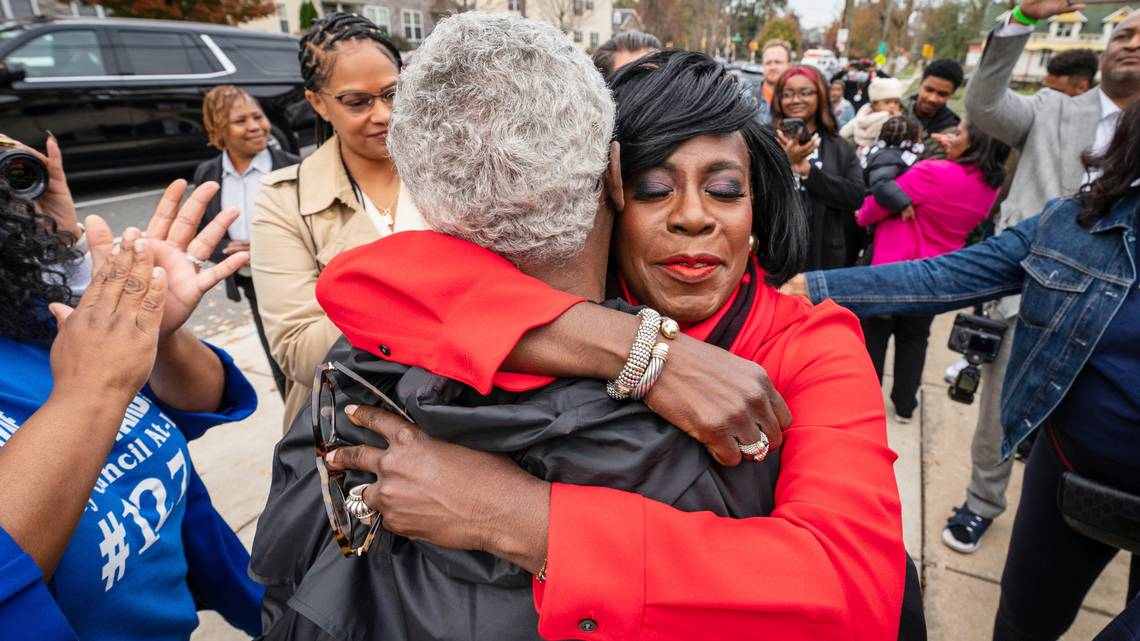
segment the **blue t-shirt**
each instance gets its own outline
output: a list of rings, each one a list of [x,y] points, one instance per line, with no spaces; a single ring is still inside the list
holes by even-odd
[[[256,407],[256,394],[226,356],[228,407],[216,414],[191,414],[165,408],[145,388],[131,401],[82,518],[47,588],[79,638],[86,640],[115,639],[186,639],[197,626],[197,608],[187,582],[187,556],[184,549],[183,521],[187,508],[187,489],[193,494],[200,481],[194,476],[184,428],[196,437],[207,425],[245,417]],[[52,387],[48,347],[0,340],[0,448],[45,401]]]
[[[1133,284],[1119,309],[1106,328],[1085,365],[1053,415],[1054,426],[1068,437],[1100,455],[1123,464],[1136,465],[1140,460],[1140,280]],[[1134,243],[1132,256],[1136,256],[1137,247]]]

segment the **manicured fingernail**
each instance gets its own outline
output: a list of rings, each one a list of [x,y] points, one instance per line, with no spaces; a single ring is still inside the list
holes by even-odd
[[[334,449],[334,451],[327,453],[325,457],[326,462],[332,464],[336,464],[336,455],[337,453]]]
[[[141,252],[145,251],[145,241],[140,238],[135,241],[134,246],[134,252]]]
[[[156,278],[161,277],[164,273],[164,269],[156,265],[152,270],[152,278]]]
[[[354,415],[358,408],[358,405],[354,404],[351,404],[345,407],[345,413],[350,417]]]
[[[121,250],[121,245],[120,243],[116,243],[112,248],[111,253],[112,255],[116,255],[120,254]]]

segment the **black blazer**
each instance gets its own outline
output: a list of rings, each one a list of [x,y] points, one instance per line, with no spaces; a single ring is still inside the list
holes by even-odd
[[[214,181],[221,184],[222,178],[222,155],[220,154],[213,158],[202,162],[197,167],[192,181],[194,185],[199,185],[207,181]],[[272,162],[271,169],[275,170],[301,162],[299,157],[285,151],[269,148]],[[199,233],[220,213],[222,194],[220,190],[210,202],[198,226]],[[234,301],[241,301],[241,296],[235,277],[226,278],[226,293],[228,298]],[[227,232],[214,251],[209,259],[214,262],[220,262],[226,258],[223,249],[229,244],[230,238]]]
[[[862,204],[866,191],[862,169],[852,146],[845,140],[820,131],[819,159],[822,170],[813,162],[808,177],[802,182],[806,192],[801,192],[806,210],[809,214],[810,242],[807,271],[853,266],[865,242],[866,233],[856,224],[854,214]]]

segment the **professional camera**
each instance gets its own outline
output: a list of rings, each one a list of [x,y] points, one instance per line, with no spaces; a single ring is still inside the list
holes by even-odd
[[[0,135],[0,173],[15,195],[26,200],[34,200],[40,196],[46,191],[48,183],[48,171],[46,166],[34,155],[16,147],[14,141],[7,137]]]
[[[992,362],[999,352],[1006,328],[1006,324],[978,315],[960,312],[956,318],[948,342],[948,348],[965,356],[968,366],[962,369],[949,389],[949,395],[952,400],[967,404],[972,403],[981,380],[980,364]]]

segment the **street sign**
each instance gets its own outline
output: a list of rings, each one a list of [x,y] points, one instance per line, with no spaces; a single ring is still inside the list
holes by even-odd
[[[878,48],[878,52],[877,50],[878,55],[885,56],[888,51],[888,44],[884,41],[880,41]]]
[[[738,33],[739,34],[735,34],[732,38],[732,42],[735,43],[739,43],[743,41],[743,40],[742,36]]]
[[[887,60],[886,56],[882,54],[878,54],[873,58],[877,66],[881,67],[886,64]]]
[[[928,43],[924,43],[922,49],[922,57],[930,61],[934,56],[934,49],[932,45]]]

